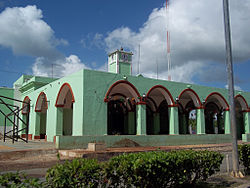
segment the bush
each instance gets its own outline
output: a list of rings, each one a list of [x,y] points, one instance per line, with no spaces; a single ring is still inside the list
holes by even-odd
[[[40,183],[38,178],[29,178],[24,174],[22,174],[18,172],[15,173],[8,173],[0,175],[0,187],[8,187],[6,188],[15,187],[23,188],[30,187],[38,188],[40,187],[44,187],[45,183],[41,182]]]
[[[125,154],[111,158],[107,163],[99,163],[95,160],[91,159],[75,159],[71,162],[67,161],[63,164],[58,164],[48,170],[46,176],[47,182],[42,183],[36,178],[28,178],[24,175],[19,173],[14,174],[10,173],[0,175],[0,186],[9,187],[160,187],[174,187],[185,186],[196,183],[198,181],[207,179],[211,175],[218,171],[223,158],[223,157],[219,152],[204,151],[182,150],[183,151],[162,152],[164,151],[146,152]],[[239,150],[244,153],[246,145]],[[249,152],[249,146],[247,151]]]
[[[122,185],[129,187],[133,186],[138,187],[172,187],[189,184],[193,184],[200,180],[205,180],[211,175],[218,171],[221,163],[223,159],[223,157],[220,153],[208,151],[197,151],[188,150],[184,151],[162,152],[163,151],[155,152],[137,153],[125,154],[115,157],[111,158],[107,164],[104,170],[104,176],[110,186],[116,187]]]
[[[244,168],[246,174],[250,174],[250,144],[242,144],[244,145],[239,145],[239,159],[241,164],[243,164]]]
[[[97,187],[98,184],[100,179],[101,169],[100,165],[99,164],[96,160],[92,159],[75,159],[71,162],[67,161],[63,164],[58,164],[47,171],[46,178],[48,186],[49,187]]]

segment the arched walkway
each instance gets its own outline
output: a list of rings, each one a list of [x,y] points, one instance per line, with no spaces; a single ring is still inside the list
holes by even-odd
[[[182,134],[196,134],[197,132],[197,110],[195,109],[201,109],[202,107],[201,101],[200,101],[199,97],[195,91],[189,88],[184,90],[180,93],[180,94],[177,101],[179,108],[178,112],[179,114],[179,133]]]
[[[215,92],[211,93],[206,97],[204,105],[205,109],[205,130],[206,134],[224,134],[225,132],[225,124],[227,124],[227,122],[225,122],[225,113],[228,113],[229,106],[227,102],[223,96],[219,93],[218,92]]]
[[[107,112],[108,120],[107,124],[108,128],[107,131],[108,135],[124,135],[129,134],[133,135],[136,134],[136,103],[140,102],[140,95],[134,85],[129,82],[125,80],[122,80],[115,82],[108,90],[105,96],[105,97],[104,101],[108,103],[107,106]]]
[[[46,135],[46,128],[47,122],[46,124],[47,118],[47,111],[48,107],[46,94],[43,92],[41,92],[38,97],[36,103],[35,109],[36,115],[36,128],[35,132],[39,139],[45,139]]]
[[[160,85],[156,85],[149,90],[146,96],[147,100],[147,134],[169,134],[169,110],[168,106],[172,106],[174,105],[174,101],[172,96],[170,93],[164,86]]]
[[[27,125],[29,125],[30,107],[30,101],[31,101],[29,97],[27,96],[26,96],[23,101],[22,106],[22,119],[25,123],[26,121],[26,125],[23,123],[21,123],[22,129],[25,129],[27,128],[27,132],[29,132]],[[23,138],[25,133],[26,135],[26,131],[24,130],[20,133],[23,135],[21,135]],[[28,138],[31,139],[33,138]]]
[[[30,110],[30,98],[27,96],[26,96],[23,101],[22,106],[22,114],[29,114]]]
[[[245,125],[244,121],[245,117],[244,116],[245,114],[248,110],[248,105],[245,99],[242,95],[239,95],[235,96],[235,103],[236,119],[237,133],[237,137],[238,139],[242,139],[242,134],[246,133],[245,132]]]
[[[73,104],[75,101],[74,95],[71,87],[68,83],[64,83],[61,87],[58,93],[55,106],[57,107],[57,128],[56,134],[59,135],[72,135],[73,121]]]

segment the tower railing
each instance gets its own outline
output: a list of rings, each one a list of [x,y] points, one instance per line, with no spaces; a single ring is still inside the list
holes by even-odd
[[[30,103],[15,99],[9,97],[3,96],[0,95],[0,104],[1,104],[6,107],[8,112],[4,112],[3,109],[0,108],[0,112],[4,117],[4,143],[6,140],[6,138],[8,138],[12,139],[12,143],[19,141],[17,140],[19,139],[27,143],[28,141],[29,118],[29,110],[27,110],[27,117],[25,121],[22,117],[22,112],[26,107],[26,109],[30,109]],[[12,126],[12,130],[7,131],[7,122],[11,122],[10,123]],[[10,101],[20,103],[22,107],[20,107],[17,105],[13,104],[9,104]],[[20,134],[23,132],[25,132],[25,138],[22,138],[22,136]],[[22,128],[20,128],[20,122],[23,124]],[[27,105],[22,105],[25,104]]]

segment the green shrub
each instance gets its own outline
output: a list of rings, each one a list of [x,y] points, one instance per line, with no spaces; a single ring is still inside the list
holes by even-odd
[[[40,183],[38,178],[29,178],[24,174],[22,174],[18,172],[14,173],[9,173],[1,174],[0,177],[0,187],[5,187],[9,188],[14,187],[12,188],[16,187],[21,188],[32,187],[37,188],[46,186],[45,185],[45,183],[41,182]]]
[[[67,161],[63,164],[58,164],[48,170],[46,176],[47,183],[41,183],[37,178],[27,178],[25,175],[17,173],[16,174],[10,173],[0,175],[0,186],[11,187],[158,187],[173,187],[184,186],[194,184],[198,181],[207,179],[211,175],[218,171],[223,158],[223,157],[219,152],[204,151],[182,150],[183,151],[162,152],[164,151],[146,152],[125,154],[111,158],[108,162],[99,164],[96,160],[90,159],[75,159],[71,162]],[[245,151],[242,147],[240,151]]]
[[[250,144],[242,144],[244,145],[239,145],[239,159],[241,164],[243,164],[244,168],[246,174],[250,174]]]
[[[100,179],[101,169],[100,165],[99,164],[96,160],[92,159],[75,159],[71,162],[67,161],[63,164],[58,164],[47,171],[46,178],[48,186],[49,187],[97,187],[98,184]]]
[[[116,187],[122,185],[129,187],[133,186],[138,187],[172,187],[189,184],[193,184],[200,180],[206,180],[206,178],[218,171],[223,158],[221,154],[217,152],[205,151],[197,151],[187,150],[185,151],[161,152],[163,151],[155,152],[137,153],[125,154],[115,157],[111,158],[107,164],[104,170],[104,176],[110,186]]]

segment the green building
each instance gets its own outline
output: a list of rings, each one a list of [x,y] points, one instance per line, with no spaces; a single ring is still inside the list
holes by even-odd
[[[154,146],[188,144],[197,144],[231,142],[228,96],[228,91],[223,89],[149,78],[141,76],[132,76],[131,72],[132,53],[125,52],[121,49],[109,54],[108,65],[108,72],[104,72],[91,70],[83,70],[59,79],[41,77],[21,76],[14,84],[14,88],[10,96],[14,96],[25,102],[23,105],[30,104],[30,108],[23,108],[22,115],[24,119],[29,115],[29,139],[44,139],[51,142],[55,141],[57,148],[65,149],[74,148],[86,148],[89,142],[103,142],[112,147],[121,145],[127,141],[138,144],[142,146]],[[235,101],[236,105],[238,139],[245,141],[250,141],[250,110],[247,105],[250,101],[250,93],[246,92],[236,91]],[[2,95],[2,88],[0,88],[0,95]]]

